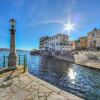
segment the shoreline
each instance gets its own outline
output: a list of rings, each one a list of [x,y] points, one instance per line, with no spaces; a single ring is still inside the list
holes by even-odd
[[[90,66],[86,64],[78,63],[74,61],[71,59],[66,58],[54,57],[57,59],[69,62],[69,63],[73,63],[79,65],[86,67],[87,67],[100,70],[100,69],[99,65],[94,67],[94,65],[92,66]],[[89,63],[91,63],[90,61]],[[72,60],[72,61],[71,62],[71,60]]]
[[[96,64],[92,63],[94,62],[92,61],[93,62],[89,61],[86,63],[84,64],[83,62],[85,61],[81,62],[78,62],[74,60],[76,59],[72,59],[69,57],[70,58],[66,57],[66,58],[62,56],[58,55],[60,56],[54,56],[56,55],[52,56],[53,55],[50,56],[38,54],[39,56],[52,57],[56,59],[63,60],[63,61],[67,61],[67,62],[79,65],[86,67],[87,67],[100,70],[100,69],[99,65],[100,67],[99,63],[97,67]],[[91,66],[90,62],[91,63],[93,64]],[[35,56],[34,54],[33,56]],[[87,64],[88,62],[89,64]]]
[[[63,58],[55,57],[57,59],[69,62],[69,63],[73,63],[79,65],[86,67],[87,67],[100,70],[100,66],[99,68],[100,65],[96,66],[96,64],[92,65],[89,66],[88,64],[80,63],[73,61],[71,61],[72,59],[65,58],[67,59]],[[91,62],[87,62],[90,63],[91,63]],[[92,62],[92,63],[93,63],[94,62]],[[95,65],[95,66],[94,67],[94,65]]]
[[[85,64],[79,63],[74,63],[78,65],[79,65],[90,68],[100,70],[100,68],[98,67],[90,66]]]

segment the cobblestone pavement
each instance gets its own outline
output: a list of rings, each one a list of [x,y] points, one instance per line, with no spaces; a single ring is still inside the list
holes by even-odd
[[[25,74],[21,74],[15,77],[14,77],[6,82],[4,82],[1,84],[0,85],[0,100],[84,100],[80,98],[69,93],[63,91],[48,83],[40,79],[33,76],[28,73],[23,73]]]

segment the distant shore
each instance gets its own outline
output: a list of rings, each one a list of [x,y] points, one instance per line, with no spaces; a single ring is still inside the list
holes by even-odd
[[[10,49],[8,48],[0,48],[0,51],[10,51]],[[26,50],[18,49],[15,51],[28,51],[30,50]]]

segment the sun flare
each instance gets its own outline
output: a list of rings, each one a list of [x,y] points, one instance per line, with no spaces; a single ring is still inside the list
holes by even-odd
[[[72,30],[74,30],[74,23],[73,25],[70,21],[70,18],[68,18],[68,23],[65,23],[64,26],[64,31],[68,31],[68,35],[70,36]]]

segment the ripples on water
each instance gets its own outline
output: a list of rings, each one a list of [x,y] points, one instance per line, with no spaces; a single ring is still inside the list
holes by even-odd
[[[100,70],[90,68],[78,65],[77,65],[63,61],[55,59],[48,57],[32,56],[29,55],[29,52],[22,52],[24,53],[22,54],[26,54],[28,58],[28,68],[30,73],[50,83],[58,87],[59,87],[59,88],[72,93],[79,96],[84,98],[88,100],[100,100]],[[16,53],[21,54],[23,53],[18,52]]]

